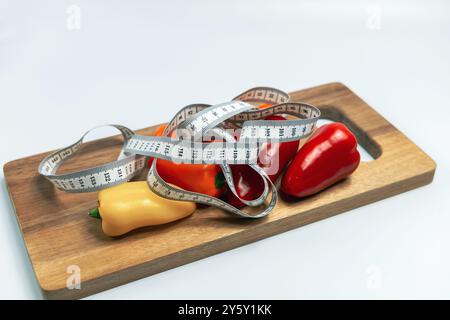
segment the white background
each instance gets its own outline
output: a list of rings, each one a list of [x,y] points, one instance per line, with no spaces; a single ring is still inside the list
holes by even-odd
[[[229,99],[245,89],[259,85],[269,85],[291,91],[338,80],[347,85],[428,153],[439,164],[433,184],[316,223],[95,295],[89,298],[148,298],[152,299],[221,298],[450,298],[449,140],[450,132],[450,1],[159,1],[38,1],[0,0],[0,163],[67,145],[89,128],[103,123],[120,123],[135,129],[166,121],[182,106],[195,102],[218,103]],[[2,172],[0,186],[0,298],[41,298],[7,193]],[[66,10],[72,5],[81,9],[81,29],[77,29]]]

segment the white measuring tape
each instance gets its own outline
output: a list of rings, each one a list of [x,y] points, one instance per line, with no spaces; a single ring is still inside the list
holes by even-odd
[[[257,87],[244,92],[229,102],[214,105],[200,104],[189,105],[181,109],[169,123],[161,137],[136,135],[132,130],[120,125],[109,125],[119,130],[124,138],[122,149],[117,160],[103,165],[68,174],[57,174],[58,169],[64,161],[73,156],[81,147],[85,136],[97,127],[88,131],[76,142],[51,154],[43,159],[37,170],[60,190],[68,192],[92,192],[126,182],[138,174],[146,165],[147,156],[155,158],[147,176],[147,182],[152,191],[165,198],[182,201],[190,201],[214,206],[243,217],[258,218],[265,216],[273,210],[277,201],[277,190],[262,168],[257,163],[260,146],[264,143],[279,143],[301,139],[309,135],[314,129],[316,123],[320,116],[320,110],[313,106],[305,103],[290,102],[288,94],[277,89],[266,87]],[[159,158],[181,163],[201,164],[199,163],[219,164],[231,192],[245,204],[251,207],[265,205],[259,213],[247,213],[217,198],[202,194],[179,189],[168,184],[158,175],[156,163]],[[230,164],[247,164],[263,178],[264,190],[260,197],[250,201],[240,198],[234,185]],[[272,120],[260,120],[274,114],[289,114],[299,119],[282,121]],[[273,105],[264,109],[255,108],[250,102],[257,102]],[[204,142],[211,136],[220,140],[209,143]],[[230,128],[239,132],[238,136],[229,132]],[[177,134],[178,138],[171,138],[173,132]]]

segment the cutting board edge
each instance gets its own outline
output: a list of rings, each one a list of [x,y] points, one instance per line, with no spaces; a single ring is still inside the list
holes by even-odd
[[[325,212],[318,216],[318,212],[323,211],[326,206],[336,206],[336,202],[312,209],[308,212],[300,212],[266,224],[259,225],[255,227],[263,229],[274,225],[280,228],[267,233],[258,232],[257,236],[245,237],[241,240],[240,234],[245,234],[247,229],[226,237],[214,240],[204,244],[177,252],[170,255],[151,260],[93,279],[81,282],[83,287],[89,286],[85,291],[70,290],[63,288],[46,289],[38,279],[39,284],[43,295],[46,299],[77,299],[85,297],[132,282],[166,271],[218,254],[237,248],[313,223],[344,213],[349,212],[360,207],[416,189],[430,184],[434,180],[435,169],[427,170],[421,174],[398,181],[384,187],[384,191],[389,190],[387,193],[380,193],[378,189],[373,189],[366,192],[357,194],[353,197],[342,199],[339,203],[339,211],[332,208],[325,210]],[[155,268],[154,263],[159,260],[166,263],[165,266],[145,273],[145,271],[149,266]],[[123,277],[117,277],[119,274],[136,272],[137,268],[139,274],[127,279]],[[221,247],[217,245],[218,242],[233,243]],[[166,261],[172,259],[178,263],[172,265]],[[305,216],[312,216],[310,219],[302,220]],[[181,260],[185,255],[191,257],[185,260]],[[206,247],[211,250],[200,253]],[[114,278],[123,278],[115,282]],[[195,256],[189,253],[198,254]],[[355,207],[355,200],[357,204]]]
[[[155,271],[145,273],[143,271],[148,270],[148,265],[159,259],[169,259],[174,257],[170,255],[160,258],[152,259],[140,264],[131,266],[87,281],[88,289],[79,291],[62,288],[56,289],[46,288],[46,284],[42,284],[35,271],[36,278],[44,296],[49,299],[70,299],[83,297],[115,287],[164,271],[235,248],[290,230],[294,229],[307,224],[324,219],[379,200],[423,186],[432,182],[436,168],[436,164],[433,159],[415,144],[415,143],[408,139],[424,156],[432,162],[427,162],[427,169],[416,171],[417,176],[409,177],[404,180],[392,183],[391,190],[387,194],[383,193],[377,196],[374,194],[373,198],[362,202],[357,205],[351,205],[352,198],[345,199],[348,203],[348,208],[340,209],[322,217],[304,222],[299,222],[289,226],[286,222],[290,219],[302,221],[300,214],[306,212],[296,213],[291,216],[278,220],[283,222],[287,225],[278,231],[271,232],[257,236],[251,234],[247,241],[241,241],[231,247],[214,248],[214,244],[224,239],[235,236],[235,234],[206,243],[199,246],[211,246],[210,253],[207,252],[197,258],[188,259],[184,262],[176,263],[165,267]],[[16,211],[13,195],[10,190],[8,168],[14,168],[17,162],[32,157],[43,157],[52,151],[50,151],[6,162],[3,166],[5,181],[14,212],[23,238],[24,237],[19,218]],[[296,94],[302,92],[307,92],[309,89],[313,93],[320,88],[333,90],[333,94],[343,90],[348,90],[368,107],[375,111],[375,110],[345,85],[340,82],[329,83],[305,89],[293,91],[292,94]],[[114,280],[122,278],[125,276],[117,277],[119,273],[126,272],[138,269],[142,269],[141,274],[135,276],[131,279],[120,280]],[[26,244],[28,257],[34,269],[34,265]],[[135,131],[151,130],[157,126],[152,126]],[[200,250],[197,246],[185,250],[193,251]],[[369,194],[366,193],[356,194],[363,198]],[[377,192],[377,189],[367,191],[371,194]],[[399,186],[403,184],[403,188],[396,189],[394,185]],[[186,251],[180,251],[174,254],[180,254]],[[272,224],[263,225],[267,227],[273,226]],[[403,134],[402,132],[395,128],[399,133]]]

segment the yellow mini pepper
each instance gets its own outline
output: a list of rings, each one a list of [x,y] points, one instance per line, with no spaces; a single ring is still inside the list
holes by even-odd
[[[99,191],[99,207],[91,210],[89,215],[96,218],[102,219],[102,228],[104,233],[112,237],[119,236],[140,227],[163,224],[177,220],[191,215],[196,210],[196,204],[192,202],[185,202],[166,199],[159,196],[150,189],[145,181],[130,182]]]

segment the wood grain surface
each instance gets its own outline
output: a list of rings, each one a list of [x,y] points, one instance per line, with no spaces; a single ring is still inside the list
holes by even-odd
[[[397,129],[341,83],[332,83],[291,93],[292,100],[310,103],[320,108],[324,117],[347,124],[356,135],[360,143],[376,160],[362,164],[352,176],[314,196],[295,201],[281,200],[274,211],[265,219],[249,220],[235,217],[214,208],[199,209],[190,217],[166,225],[143,228],[116,239],[103,235],[100,222],[87,216],[88,210],[96,206],[97,193],[73,194],[56,191],[52,184],[38,174],[37,169],[39,163],[48,152],[6,163],[4,167],[5,177],[17,218],[35,274],[45,297],[52,299],[69,299],[82,297],[200,259],[364,205],[432,182],[436,166],[433,160]],[[87,143],[80,156],[69,159],[60,172],[68,172],[114,160],[121,145],[121,138],[116,136]],[[66,283],[69,276],[66,269],[72,265],[79,266],[81,273],[81,289],[67,290]],[[151,134],[156,126],[136,131],[141,134]]]

